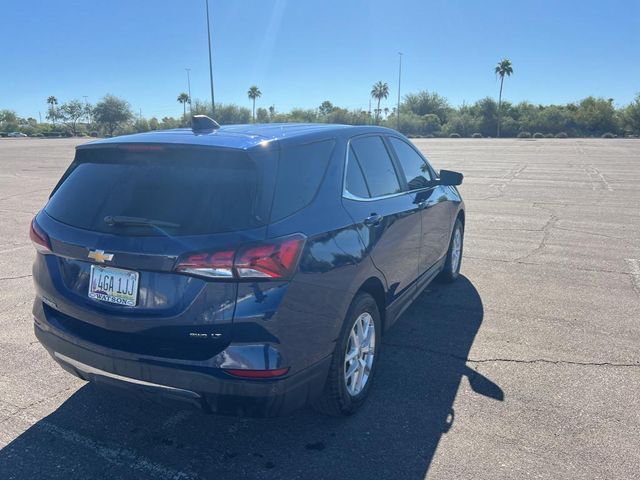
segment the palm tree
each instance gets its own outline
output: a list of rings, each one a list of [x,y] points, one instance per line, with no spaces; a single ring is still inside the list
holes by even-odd
[[[249,99],[252,100],[253,104],[252,117],[254,123],[255,121],[255,102],[257,98],[261,97],[262,93],[261,92],[257,86],[253,85],[249,89],[247,93]]]
[[[190,102],[190,98],[188,94],[183,92],[177,97],[177,101],[182,104],[183,104],[183,116],[186,116],[186,104]]]
[[[389,87],[386,82],[378,81],[373,86],[371,92],[371,96],[377,100],[377,108],[375,112],[376,118],[376,123],[378,123],[380,114],[380,103],[383,98],[386,99],[389,94]]]
[[[499,139],[500,135],[501,111],[501,99],[504,79],[505,75],[509,76],[513,73],[513,69],[510,60],[505,58],[500,61],[496,66],[494,70],[496,75],[500,77],[500,86],[498,107],[497,136]]]
[[[56,111],[56,106],[58,102],[57,98],[54,96],[50,96],[47,98],[47,102],[49,105],[49,112],[46,116],[51,119],[54,126],[55,126],[55,121],[57,116]]]

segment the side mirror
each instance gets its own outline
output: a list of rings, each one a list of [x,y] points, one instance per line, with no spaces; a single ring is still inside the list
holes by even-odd
[[[504,401],[504,393],[499,386],[478,372],[466,366],[464,368],[463,375],[466,375],[473,391],[480,394],[499,401]]]
[[[452,171],[444,170],[440,170],[439,183],[440,185],[449,186],[457,186],[462,184],[464,177],[462,173]]]

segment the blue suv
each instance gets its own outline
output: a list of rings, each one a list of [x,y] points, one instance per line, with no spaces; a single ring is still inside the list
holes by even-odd
[[[305,124],[219,126],[206,117],[194,118],[194,128],[152,132],[102,140],[78,146],[75,158],[56,186],[46,205],[32,221],[30,235],[37,250],[33,271],[36,294],[33,310],[36,336],[62,368],[83,379],[193,403],[209,412],[257,416],[281,415],[308,404],[330,415],[346,415],[360,407],[371,389],[384,334],[434,277],[453,282],[459,274],[465,221],[464,204],[456,188],[463,175],[449,171],[436,172],[410,141],[395,131],[379,127]]]

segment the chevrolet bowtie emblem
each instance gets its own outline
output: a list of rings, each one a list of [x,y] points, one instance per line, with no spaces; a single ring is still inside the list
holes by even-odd
[[[99,263],[103,263],[106,261],[110,261],[113,259],[114,255],[109,253],[106,253],[102,250],[93,250],[89,252],[88,257],[94,260]]]

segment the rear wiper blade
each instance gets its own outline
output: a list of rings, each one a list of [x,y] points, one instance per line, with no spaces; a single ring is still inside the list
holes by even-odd
[[[180,227],[180,224],[158,220],[138,217],[110,215],[104,217],[104,222],[110,226],[123,225],[142,226],[161,227],[176,228]]]

